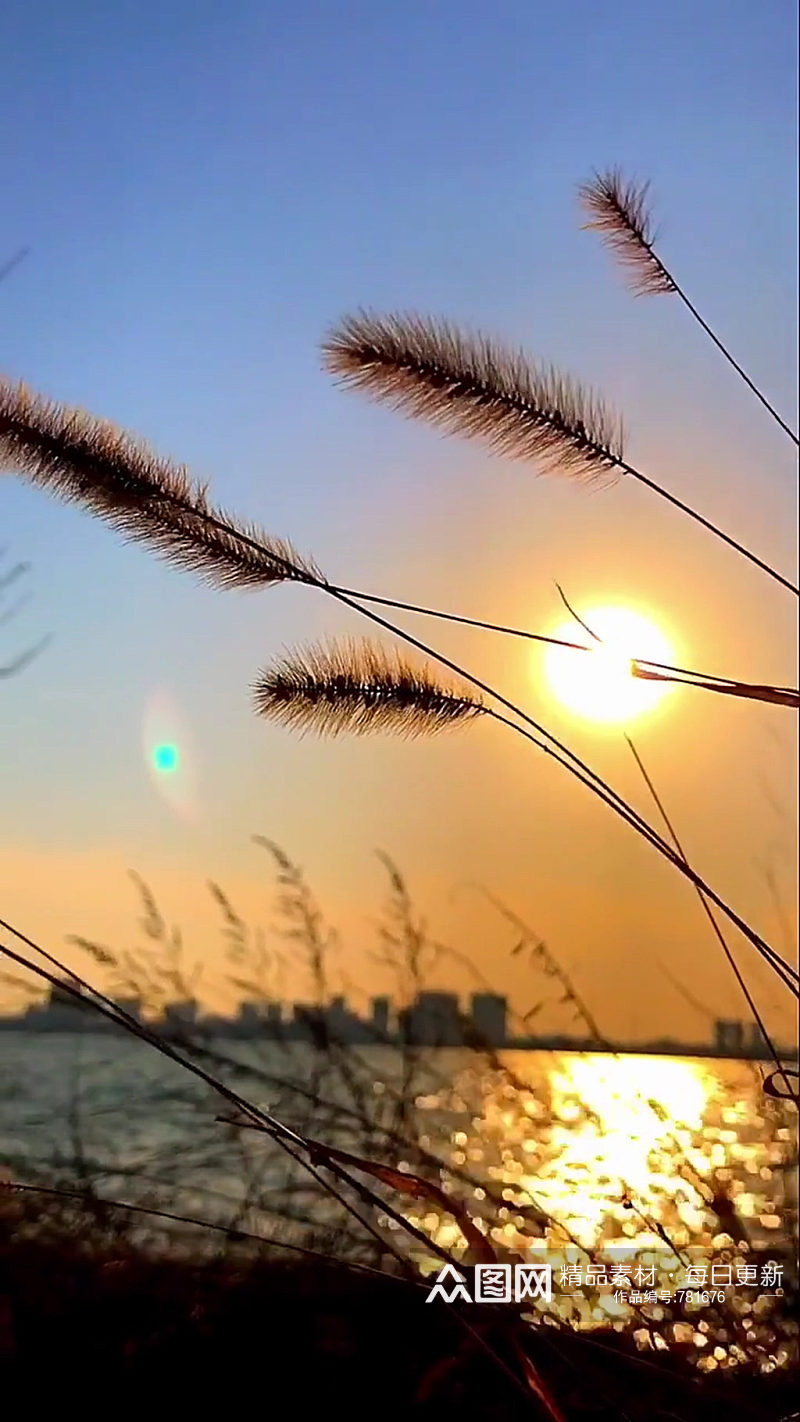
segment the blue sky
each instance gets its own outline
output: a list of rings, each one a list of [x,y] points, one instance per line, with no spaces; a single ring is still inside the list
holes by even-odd
[[[796,8],[788,2],[632,4],[380,4],[12,3],[4,7],[0,64],[5,132],[0,257],[26,245],[31,253],[0,288],[4,370],[52,396],[114,419],[211,480],[215,499],[310,551],[337,580],[540,628],[561,618],[552,579],[564,580],[582,606],[598,597],[640,602],[668,623],[686,660],[712,671],[791,680],[793,602],[634,488],[590,495],[447,441],[335,389],[320,367],[318,343],[333,320],[359,305],[425,310],[489,329],[597,384],[627,415],[633,459],[791,573],[797,484],[790,447],[674,301],[633,301],[599,242],[579,229],[575,184],[608,163],[652,180],[666,260],[784,415],[795,418]],[[382,885],[369,857],[376,845],[392,851],[456,937],[468,930],[441,908],[455,880],[481,872],[603,983],[594,948],[599,920],[624,959],[645,934],[668,939],[661,910],[618,913],[613,890],[629,841],[550,775],[543,818],[539,769],[517,773],[514,752],[489,740],[429,747],[300,744],[251,717],[246,687],[258,668],[288,642],[356,627],[303,589],[227,597],[204,590],[83,517],[4,477],[0,489],[0,544],[31,563],[32,602],[15,624],[1,628],[3,655],[49,631],[53,642],[26,675],[0,686],[3,714],[1,836],[15,910],[48,931],[111,932],[132,917],[125,865],[151,871],[181,917],[192,880],[227,876],[246,896],[261,874],[247,836],[261,831],[287,843],[358,937]],[[771,912],[748,862],[785,834],[759,796],[764,775],[785,787],[784,723],[760,712],[678,707],[668,734],[642,730],[721,885],[739,889],[754,916]],[[168,694],[197,795],[188,821],[152,785],[141,744],[149,703]],[[518,648],[447,632],[437,642],[532,694]],[[561,856],[576,835],[591,849],[586,892],[600,907],[582,931]],[[600,765],[633,781],[617,747],[550,711]],[[702,928],[679,889],[675,931],[687,954]],[[673,882],[655,864],[649,902],[667,905]],[[756,823],[746,848],[730,839],[730,815]],[[712,794],[727,826],[707,811]]]

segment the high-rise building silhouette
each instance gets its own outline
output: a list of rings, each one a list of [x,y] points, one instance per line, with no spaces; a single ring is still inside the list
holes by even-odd
[[[714,1024],[714,1037],[715,1045],[722,1056],[729,1053],[736,1054],[741,1053],[744,1047],[744,1023],[735,1020],[717,1019]]]
[[[471,1003],[472,1011],[472,1021],[478,1041],[495,1048],[503,1046],[507,1040],[507,1001],[505,997],[494,993],[483,992],[473,995]]]
[[[414,1044],[432,1046],[458,1046],[464,1043],[464,1030],[457,995],[452,993],[431,991],[419,993],[414,1001],[401,1015],[404,1033],[407,1041]]]
[[[371,1005],[371,1023],[374,1034],[378,1039],[387,1038],[390,1032],[390,1012],[391,1006],[389,997],[381,996],[373,999]]]

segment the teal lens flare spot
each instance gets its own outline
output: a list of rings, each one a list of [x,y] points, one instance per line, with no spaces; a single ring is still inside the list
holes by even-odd
[[[179,762],[178,748],[173,744],[163,743],[156,746],[152,753],[152,758],[155,769],[160,773],[167,774],[172,773],[177,770]]]

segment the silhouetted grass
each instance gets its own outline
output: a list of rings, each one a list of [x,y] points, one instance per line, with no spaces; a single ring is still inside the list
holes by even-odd
[[[376,1081],[374,1061],[333,1036],[311,1006],[306,1017],[312,1066],[302,1082],[238,1059],[201,1029],[155,1030],[109,996],[134,988],[153,1010],[193,990],[185,975],[180,935],[168,932],[150,890],[141,884],[149,951],[128,956],[82,939],[78,945],[114,982],[105,993],[16,928],[1,924],[19,946],[1,943],[3,954],[183,1070],[197,1094],[194,1104],[238,1152],[244,1191],[227,1221],[178,1218],[154,1201],[133,1208],[96,1188],[107,1171],[86,1151],[78,1097],[69,1114],[70,1155],[57,1165],[72,1178],[4,1197],[3,1228],[8,1289],[3,1341],[12,1366],[22,1378],[44,1340],[50,1370],[64,1373],[78,1353],[94,1378],[151,1387],[161,1364],[202,1388],[258,1371],[258,1384],[273,1405],[357,1409],[356,1382],[373,1416],[431,1409],[430,1415],[513,1416],[523,1406],[552,1418],[769,1416],[782,1385],[762,1378],[766,1347],[797,1349],[784,1318],[737,1317],[720,1304],[711,1311],[719,1353],[734,1363],[723,1378],[697,1378],[699,1341],[681,1304],[665,1315],[638,1313],[614,1344],[578,1336],[557,1319],[523,1320],[517,1309],[419,1310],[419,1263],[500,1259],[508,1198],[437,1155],[419,1133],[415,1107],[424,1064],[412,1041],[400,1042],[400,1073]],[[387,729],[416,734],[488,716],[556,760],[694,885],[757,1021],[760,1012],[708,905],[719,909],[797,997],[798,972],[693,870],[642,762],[638,761],[667,829],[666,838],[567,746],[499,691],[372,609],[377,603],[476,624],[510,636],[530,634],[336,586],[288,543],[216,509],[186,471],[106,422],[0,379],[0,455],[18,474],[221,588],[264,587],[291,580],[316,588],[422,655],[430,668],[390,657],[379,644],[311,649],[260,673],[256,709],[296,728],[332,733]],[[324,345],[325,364],[344,383],[452,433],[480,438],[497,453],[584,481],[621,475],[644,485],[788,591],[797,587],[720,526],[625,460],[622,425],[601,399],[564,374],[455,325],[418,316],[360,314],[343,320]],[[610,171],[581,189],[591,221],[626,267],[638,292],[678,295],[787,435],[797,438],[699,315],[656,251],[645,189]],[[276,864],[291,958],[304,953],[318,1004],[329,997],[332,939],[297,867],[273,844],[267,844]],[[276,996],[281,966],[262,942],[254,944],[221,888],[212,888],[225,920],[233,987]],[[424,982],[429,943],[413,912],[403,880],[390,864],[393,909],[383,946],[405,982]],[[797,709],[797,690],[701,674],[632,659],[631,674]],[[553,954],[523,926],[520,946],[599,1039],[599,1029]],[[726,1238],[749,1242],[725,1181],[712,1178],[698,1192]],[[487,1043],[472,1042],[475,1057],[512,1097],[525,1088]],[[515,1218],[543,1230],[551,1224],[534,1196],[514,1203]],[[174,1227],[225,1239],[219,1258],[184,1238],[176,1252]],[[245,1226],[251,1209],[269,1214],[285,1233],[269,1240]],[[172,1166],[172,1181],[202,1167],[202,1142]],[[636,1212],[677,1253],[665,1228],[646,1218],[625,1186],[620,1204]],[[252,1136],[272,1172],[267,1192],[246,1142]],[[320,1278],[330,1283],[337,1333],[332,1346]],[[626,1354],[642,1338],[663,1355],[654,1363]],[[449,1215],[459,1247],[443,1247],[436,1227]],[[262,1254],[281,1248],[304,1258],[290,1267]],[[455,689],[434,678],[434,664],[459,679]],[[252,1098],[267,1083],[273,1097],[268,1110]]]

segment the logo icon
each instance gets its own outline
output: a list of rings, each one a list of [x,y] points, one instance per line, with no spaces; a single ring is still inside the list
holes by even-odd
[[[515,1302],[522,1302],[527,1299],[541,1299],[547,1302],[552,1301],[552,1266],[548,1264],[521,1264],[515,1266]]]
[[[451,1265],[447,1264],[441,1269],[432,1288],[425,1299],[426,1304],[439,1297],[446,1303],[451,1303],[457,1299],[467,1302],[488,1303],[518,1303],[538,1299],[548,1302],[552,1301],[552,1266],[548,1264],[518,1264],[513,1267],[513,1294],[512,1289],[512,1266],[508,1264],[478,1264],[475,1269],[475,1297],[473,1301],[462,1275]],[[444,1284],[452,1280],[453,1286],[448,1293]]]
[[[469,1303],[473,1302],[463,1280],[452,1265],[446,1264],[437,1276],[436,1283],[427,1296],[425,1302],[430,1303],[439,1296],[445,1303],[451,1303],[457,1299],[461,1299]],[[456,1281],[450,1293],[445,1292],[444,1283],[449,1279]]]
[[[512,1301],[511,1280],[511,1264],[478,1264],[475,1270],[475,1302],[481,1303],[500,1302],[508,1303]]]

